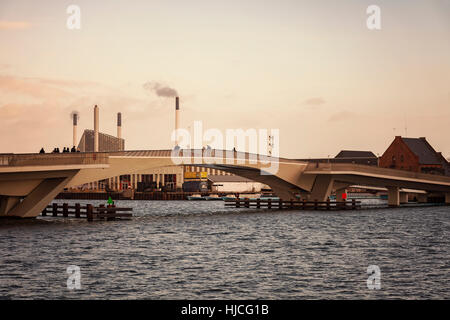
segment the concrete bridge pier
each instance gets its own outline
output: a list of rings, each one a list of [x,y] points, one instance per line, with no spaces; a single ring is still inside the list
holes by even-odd
[[[311,191],[309,200],[312,201],[326,201],[330,195],[332,190],[333,184],[333,177],[330,175],[318,175],[315,180],[314,184]]]
[[[20,202],[21,197],[15,196],[0,196],[0,216],[4,216],[15,206]]]
[[[64,188],[79,170],[64,170],[53,172],[44,172],[35,174],[31,173],[24,173],[16,176],[18,183],[14,185],[13,183],[15,180],[6,180],[0,181],[4,195],[0,195],[0,217],[21,217],[21,218],[36,217]],[[10,189],[7,188],[9,185]]]
[[[6,213],[7,216],[25,217],[35,217],[56,197],[58,193],[62,191],[70,178],[72,178],[75,172],[68,177],[44,179],[37,187],[20,202],[15,205],[8,211]]]
[[[282,188],[278,186],[272,185],[270,185],[271,188],[277,197],[278,196],[281,200],[285,201],[292,200],[296,198],[293,192],[285,188]]]
[[[400,192],[399,196],[399,200],[400,204],[404,204],[408,203],[408,193],[406,192]]]
[[[400,196],[399,187],[387,187],[388,191],[388,205],[391,207],[398,207],[400,204]]]
[[[339,188],[341,189],[336,189],[336,201],[339,202],[344,202],[345,200],[342,195],[347,193],[347,188]]]
[[[426,194],[418,194],[417,197],[418,203],[427,203],[428,199],[428,195]]]

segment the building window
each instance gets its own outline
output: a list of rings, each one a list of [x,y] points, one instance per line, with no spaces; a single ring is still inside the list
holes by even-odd
[[[404,156],[402,154],[400,158],[402,163],[403,161],[404,163]]]
[[[151,174],[142,174],[142,178],[141,181],[145,183],[149,183],[153,182],[153,175]]]
[[[164,182],[165,186],[169,188],[170,189],[175,190],[176,188],[176,174],[164,174]]]

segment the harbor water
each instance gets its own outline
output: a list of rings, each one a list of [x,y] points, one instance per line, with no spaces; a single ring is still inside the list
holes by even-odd
[[[134,219],[126,221],[106,221],[88,222],[84,219],[43,217],[21,221],[0,220],[0,298],[5,299],[450,299],[450,207],[407,207],[392,209],[379,208],[343,211],[276,211],[236,208],[225,208],[223,201],[116,201],[116,206],[133,208]],[[79,266],[81,288],[72,290],[68,288],[68,266]],[[381,288],[368,289],[368,266],[379,266]],[[105,201],[58,200],[57,202],[99,204]]]

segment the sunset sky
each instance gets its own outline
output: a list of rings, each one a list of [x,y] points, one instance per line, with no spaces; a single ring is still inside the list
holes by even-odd
[[[176,90],[180,97],[183,127],[188,128],[196,120],[202,120],[205,128],[275,128],[280,129],[280,156],[298,158],[335,156],[341,149],[369,150],[381,155],[396,135],[405,135],[405,124],[410,137],[425,137],[438,150],[450,158],[450,0],[407,0],[385,1],[378,0],[314,1],[286,0],[131,1],[120,0],[98,1],[0,0],[0,153],[17,152],[38,152],[42,146],[49,152],[56,146],[70,146],[72,139],[71,112],[75,110],[80,113],[79,138],[83,129],[93,129],[93,104],[100,106],[100,131],[115,135],[115,118],[118,111],[123,113],[123,134],[127,149],[158,149],[171,147],[170,135],[174,125],[174,98],[158,95],[151,87],[155,84]],[[76,3],[81,9],[81,30],[70,30],[66,27],[67,7]],[[371,3],[381,7],[381,30],[368,30],[366,9]]]

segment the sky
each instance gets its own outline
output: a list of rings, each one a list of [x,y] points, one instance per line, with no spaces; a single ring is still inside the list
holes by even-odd
[[[436,150],[450,158],[450,0],[405,0],[387,1],[375,0],[259,1],[249,0],[207,1],[195,0],[135,1],[113,0],[84,1],[80,0],[62,1],[0,0],[0,153],[38,152],[42,146],[49,152],[56,146],[70,146],[72,142],[71,112],[79,112],[79,138],[83,129],[93,129],[93,105],[100,106],[100,132],[116,135],[116,112],[122,112],[123,124],[122,135],[126,142],[126,150],[172,148],[171,133],[174,128],[174,92],[180,96],[182,127],[192,131],[194,121],[202,121],[204,129],[279,129],[280,156],[291,158],[326,157],[335,155],[341,150],[369,150],[381,155],[396,135],[427,138]],[[381,30],[369,30],[366,25],[368,5],[378,5],[381,10]],[[81,11],[81,29],[67,29],[67,6],[78,5]]]

